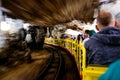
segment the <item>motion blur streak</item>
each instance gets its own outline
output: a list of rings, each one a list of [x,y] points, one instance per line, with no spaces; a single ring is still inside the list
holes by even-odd
[[[43,26],[53,26],[53,25],[67,22],[71,21],[75,19],[87,22],[93,20],[94,10],[98,5],[98,0],[83,0],[85,1],[81,0],[2,0],[2,6],[11,11],[12,12],[8,14],[18,18],[22,19],[31,23],[37,24]]]

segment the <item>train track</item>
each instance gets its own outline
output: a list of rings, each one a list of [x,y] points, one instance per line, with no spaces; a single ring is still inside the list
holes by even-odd
[[[62,80],[81,80],[80,77],[79,72],[77,66],[77,65],[74,58],[70,53],[70,52],[64,49],[65,48],[58,47],[60,50],[61,55],[63,56],[64,62],[64,75]]]
[[[17,80],[80,80],[79,72],[78,71],[77,66],[76,66],[74,57],[67,51],[64,49],[60,47],[55,46],[51,46],[47,45],[48,46],[45,46],[43,50],[36,51],[32,51],[32,55],[34,54],[34,56],[32,56],[32,57],[33,61],[31,63],[27,64],[22,64],[17,67],[18,66],[12,68],[12,70],[8,71],[0,76],[0,80],[12,80],[10,79]]]
[[[79,72],[77,68],[77,65],[76,65],[74,57],[67,51],[63,48],[55,46],[56,47],[50,46],[49,47],[47,50],[51,53],[52,53],[51,59],[48,61],[48,63],[41,74],[40,75],[38,79],[36,80],[81,80],[79,74]]]
[[[59,50],[54,47],[50,47],[45,49],[48,50],[51,54],[52,52],[52,55],[48,62],[48,63],[45,67],[44,69],[40,74],[39,78],[36,80],[56,80],[61,79],[62,72],[63,66],[63,61],[62,56],[59,51]]]

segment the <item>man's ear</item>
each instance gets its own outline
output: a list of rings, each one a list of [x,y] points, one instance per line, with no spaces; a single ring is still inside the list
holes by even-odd
[[[97,25],[95,27],[99,32],[99,29]]]
[[[118,27],[118,23],[119,22],[115,21],[114,25],[117,29]]]

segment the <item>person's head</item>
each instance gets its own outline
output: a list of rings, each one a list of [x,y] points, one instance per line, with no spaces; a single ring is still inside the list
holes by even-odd
[[[89,31],[91,30],[85,30],[84,35],[85,37],[89,37]]]
[[[109,27],[114,26],[115,22],[115,20],[113,16],[110,12],[104,11],[100,11],[97,18],[97,29],[100,30],[106,27]]]
[[[115,18],[116,23],[115,21],[115,27],[116,27],[120,28],[120,8],[119,10],[120,6],[120,3],[118,1],[120,0],[113,0],[117,2],[113,3],[102,4],[99,9],[101,10],[99,11],[107,11],[111,13]]]
[[[89,35],[90,37],[96,33],[94,30],[90,30],[89,33]]]

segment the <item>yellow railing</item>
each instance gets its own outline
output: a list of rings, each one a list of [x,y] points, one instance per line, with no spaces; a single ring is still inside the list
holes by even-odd
[[[89,66],[91,65],[86,66],[86,51],[84,47],[80,41],[79,45],[77,40],[62,39],[58,38],[60,39],[48,38],[46,38],[45,40],[45,44],[46,43],[57,45],[65,48],[69,50],[72,54],[73,55],[74,55],[77,65],[81,75],[83,76],[82,80],[98,80],[98,77],[106,71],[107,67],[103,66],[97,66],[93,65]]]
[[[84,47],[81,47],[82,53],[82,57],[84,58],[81,58],[82,62],[82,70],[83,68],[82,72],[82,76],[83,76],[82,80],[98,80],[98,79],[100,76],[101,75],[107,70],[107,66],[103,65],[90,65],[86,66],[86,51]]]

